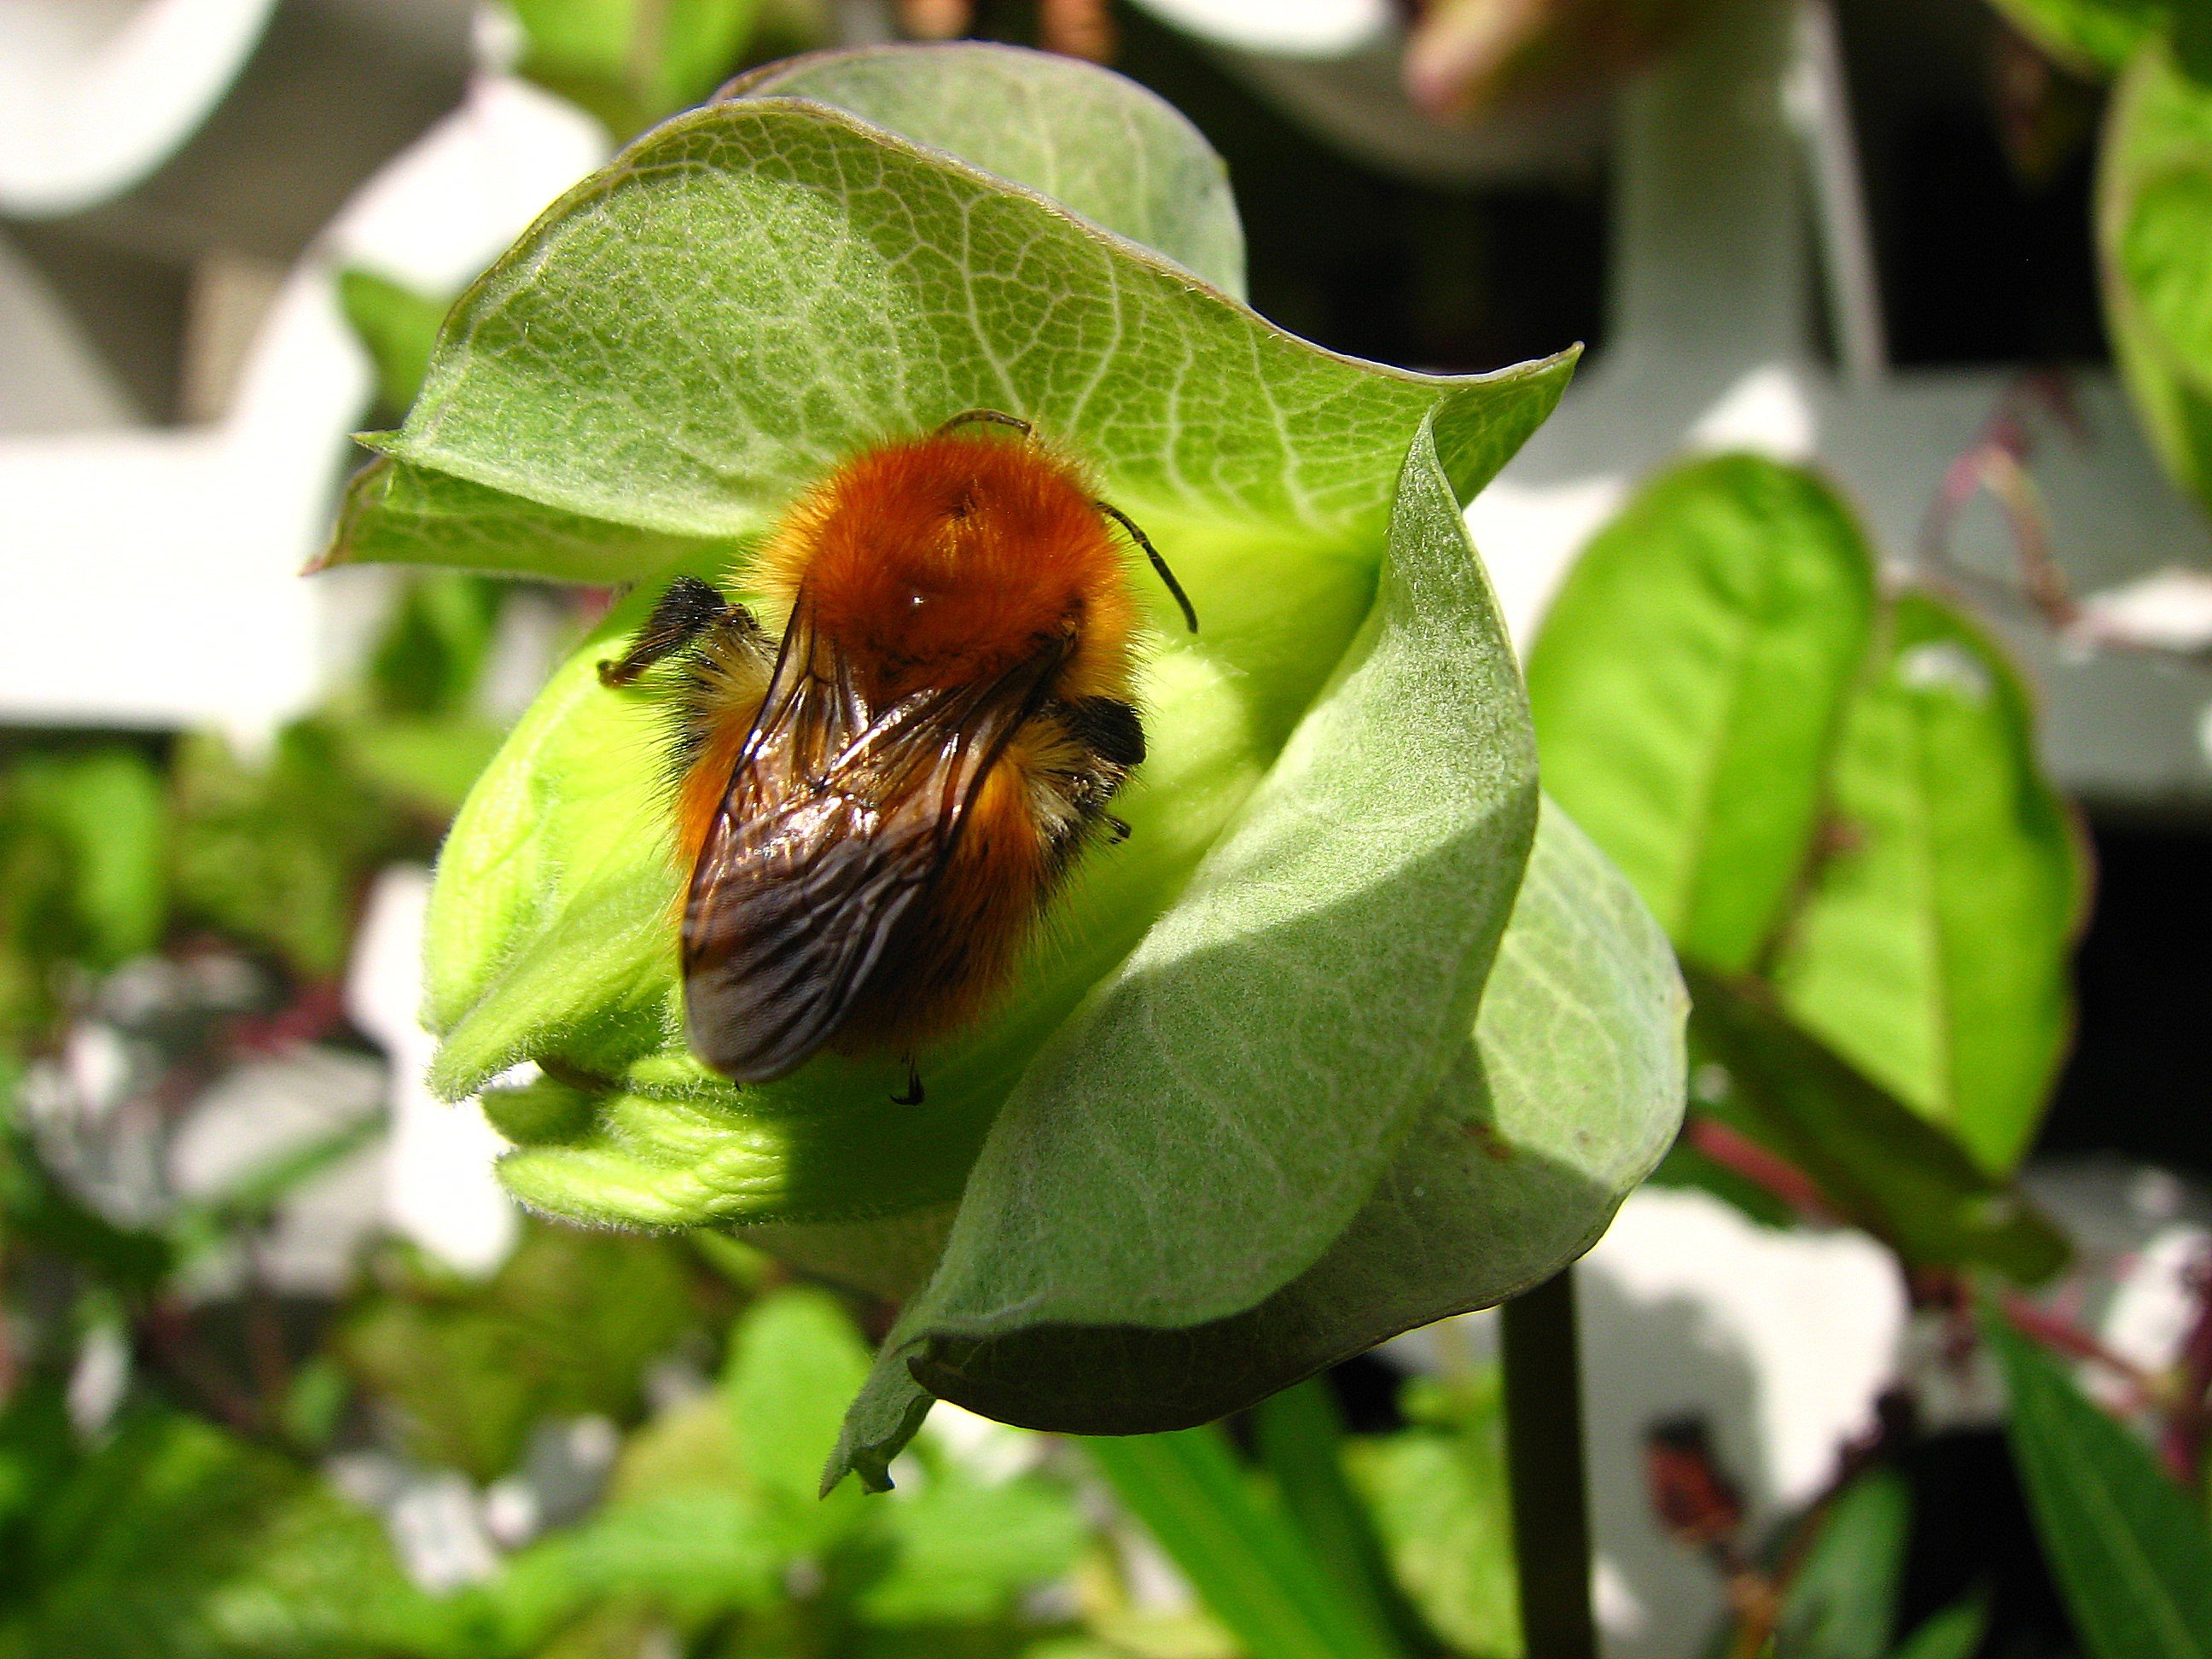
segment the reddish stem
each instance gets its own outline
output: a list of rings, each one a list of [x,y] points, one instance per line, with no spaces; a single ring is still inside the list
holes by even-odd
[[[1795,1165],[1726,1124],[1702,1113],[1690,1115],[1684,1134],[1692,1147],[1715,1163],[1745,1179],[1808,1218],[1827,1222],[1836,1218],[1816,1183]]]

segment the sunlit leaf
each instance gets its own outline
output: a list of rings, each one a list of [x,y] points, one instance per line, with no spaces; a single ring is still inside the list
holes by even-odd
[[[2203,254],[2212,231],[2212,61],[2201,47],[2192,69],[2171,46],[2154,40],[2136,53],[2115,94],[2100,160],[2095,213],[2105,313],[2114,350],[2140,419],[2168,471],[2180,486],[2212,505],[2212,271]]]
[[[1499,1372],[1493,1364],[1457,1377],[1409,1379],[1400,1402],[1412,1426],[1386,1436],[1360,1437],[1350,1449],[1351,1468],[1370,1506],[1395,1570],[1426,1620],[1455,1652],[1489,1659],[1519,1659],[1523,1650],[1516,1578]]]
[[[2027,36],[2055,58],[2077,70],[2102,74],[2118,73],[2138,48],[2158,35],[2178,13],[2174,0],[1993,0],[1993,3]]]
[[[1999,648],[1958,611],[1928,596],[1905,594],[1895,603],[1886,650],[1851,705],[1832,786],[1832,834],[1772,975],[1786,1010],[1877,1082],[1953,1133],[1993,1174],[2008,1173],[2031,1143],[2071,1030],[2070,952],[2086,905],[2086,862],[2079,830],[2039,765],[2028,695]]]
[[[1732,455],[1688,463],[1649,484],[1580,557],[1548,613],[1528,665],[1529,691],[1548,788],[1632,879],[1683,953],[1721,970],[1742,971],[1754,965],[1809,857],[1839,715],[1867,648],[1874,605],[1874,562],[1859,528],[1831,489],[1809,472],[1751,455]]]

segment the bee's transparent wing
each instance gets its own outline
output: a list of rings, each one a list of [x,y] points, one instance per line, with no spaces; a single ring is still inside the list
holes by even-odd
[[[795,608],[774,676],[695,867],[683,924],[683,959],[691,1045],[704,1062],[739,1083],[765,1081],[789,1072],[831,1040],[900,927],[922,902],[955,846],[969,805],[1008,737],[1032,711],[1061,653],[1052,648],[988,685],[918,693],[883,711],[870,711],[855,690],[852,665],[816,633],[805,605]]]

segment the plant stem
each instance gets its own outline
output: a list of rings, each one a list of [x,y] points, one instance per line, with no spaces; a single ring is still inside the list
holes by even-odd
[[[1502,1307],[1504,1392],[1513,1526],[1525,1651],[1529,1659],[1596,1659],[1596,1641],[1590,1602],[1590,1551],[1574,1289],[1571,1267]]]

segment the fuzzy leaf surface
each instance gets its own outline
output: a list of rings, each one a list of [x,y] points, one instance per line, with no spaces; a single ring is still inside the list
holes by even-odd
[[[1246,1313],[1189,1328],[1050,1328],[988,1341],[938,1340],[915,1353],[910,1328],[888,1341],[848,1425],[831,1474],[854,1470],[874,1485],[933,1397],[923,1382],[991,1416],[1097,1432],[1144,1432],[1205,1422],[1404,1330],[1510,1297],[1543,1279],[1595,1242],[1623,1197],[1654,1167],[1678,1131],[1683,1103],[1685,995],[1665,939],[1632,889],[1554,804],[1548,804],[1473,1029],[1419,1125],[1358,1216],[1312,1268]]]
[[[637,532],[724,544],[760,533],[796,493],[855,448],[981,405],[1024,416],[1078,449],[1109,494],[1160,538],[1171,524],[1186,549],[1176,567],[1206,615],[1206,587],[1250,557],[1333,551],[1370,566],[1379,553],[1396,465],[1420,420],[1455,382],[1343,360],[1280,331],[1174,263],[1078,217],[1055,202],[820,102],[760,96],[722,102],[666,122],[562,199],[463,296],[447,322],[422,392],[401,430],[375,441],[400,466],[355,492],[332,557],[441,560],[537,533],[553,508],[561,534],[532,556],[538,574],[602,580],[626,554],[633,578],[653,574]],[[1438,447],[1462,497],[1494,473],[1554,402],[1570,364],[1554,360],[1486,377],[1438,422]],[[465,481],[477,490],[432,495],[421,473]],[[595,552],[595,535],[624,545]]]
[[[1073,213],[1172,259],[1224,293],[1243,298],[1245,276],[1244,240],[1224,164],[1199,131],[1173,106],[1133,82],[1071,59],[981,42],[956,42],[923,49],[871,47],[817,53],[755,71],[733,82],[723,95],[808,98],[834,106],[1053,199]]]

